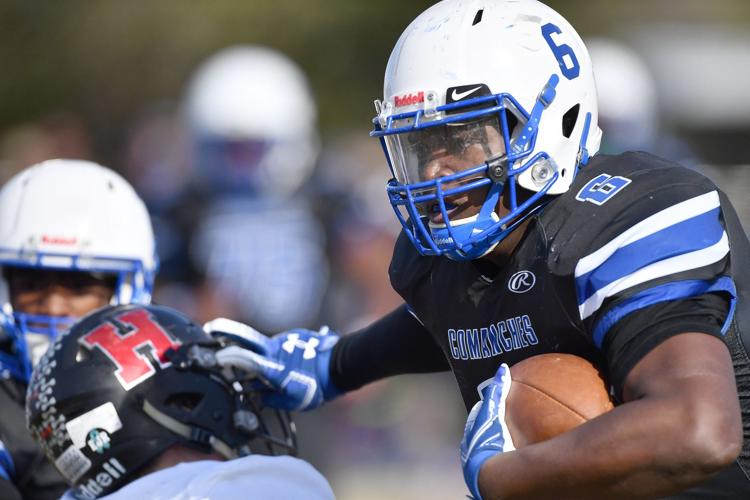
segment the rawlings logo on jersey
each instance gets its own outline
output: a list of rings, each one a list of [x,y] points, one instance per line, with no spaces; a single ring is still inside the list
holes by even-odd
[[[166,368],[172,364],[166,358],[166,352],[170,349],[176,349],[182,344],[173,338],[152,319],[146,310],[134,310],[119,315],[108,323],[103,324],[80,338],[79,342],[90,349],[97,348],[103,352],[116,367],[114,374],[125,390],[129,390],[146,380],[156,373],[156,368],[152,363],[158,363],[161,368]]]
[[[520,294],[525,293],[532,289],[536,281],[535,275],[531,271],[523,270],[513,274],[508,282],[508,289],[512,292]]]

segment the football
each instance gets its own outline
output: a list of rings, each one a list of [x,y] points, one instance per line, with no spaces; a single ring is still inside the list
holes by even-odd
[[[604,379],[600,371],[588,360],[571,354],[552,353],[534,356],[526,359],[512,366],[510,370],[512,381],[506,405],[506,422],[516,449],[525,446],[552,438],[612,409],[613,405]]]

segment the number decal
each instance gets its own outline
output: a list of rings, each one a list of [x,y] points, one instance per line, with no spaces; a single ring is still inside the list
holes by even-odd
[[[576,195],[576,200],[584,202],[590,202],[598,205],[602,205],[624,188],[631,183],[631,179],[626,178],[619,176],[611,176],[607,174],[602,174],[587,183]]]
[[[562,73],[569,81],[579,76],[580,70],[580,65],[576,56],[572,48],[568,45],[563,43],[558,45],[552,38],[552,34],[561,34],[562,32],[559,27],[551,23],[541,26],[542,35],[548,44],[559,64]]]

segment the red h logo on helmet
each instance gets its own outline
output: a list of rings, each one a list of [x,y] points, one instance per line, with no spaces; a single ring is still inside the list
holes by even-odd
[[[151,361],[153,358],[163,369],[171,365],[166,359],[165,353],[170,349],[176,349],[182,344],[170,336],[158,323],[154,321],[146,310],[133,310],[117,316],[115,320],[132,328],[128,331],[122,333],[113,323],[105,323],[80,338],[79,342],[89,348],[98,347],[117,367],[114,373],[125,390],[129,390],[155,374],[156,370]]]

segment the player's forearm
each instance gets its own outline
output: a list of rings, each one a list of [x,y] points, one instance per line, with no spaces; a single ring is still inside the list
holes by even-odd
[[[554,439],[511,452],[497,455],[486,462],[479,475],[479,485],[484,499],[539,498],[624,498],[657,498],[689,488],[732,462],[739,451],[738,440],[725,433],[725,429],[736,429],[736,416],[716,413],[706,421],[704,405],[712,404],[710,400],[697,403],[699,407],[667,401],[643,399],[622,406]]]
[[[330,374],[334,385],[342,391],[354,390],[366,384],[386,377],[400,374],[444,371],[449,369],[445,356],[425,328],[408,311],[405,304],[363,329],[343,337],[335,347],[332,356]]]

